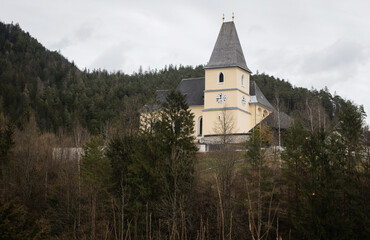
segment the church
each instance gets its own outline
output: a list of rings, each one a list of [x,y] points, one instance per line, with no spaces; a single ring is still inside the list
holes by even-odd
[[[219,143],[220,137],[225,135],[232,136],[230,142],[234,143],[243,142],[248,139],[251,130],[259,123],[275,111],[274,108],[265,97],[255,82],[250,81],[251,72],[247,65],[235,26],[234,21],[229,22],[223,22],[212,53],[209,62],[204,67],[205,77],[199,78],[183,79],[177,87],[176,90],[181,92],[185,97],[191,111],[194,115],[194,135],[197,141],[201,144],[212,144]],[[157,96],[159,101],[164,101],[170,90],[157,90]]]

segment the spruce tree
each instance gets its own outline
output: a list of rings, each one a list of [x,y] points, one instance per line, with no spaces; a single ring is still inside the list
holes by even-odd
[[[159,126],[157,134],[163,153],[163,160],[159,168],[163,183],[163,192],[162,203],[159,207],[162,216],[167,216],[171,224],[170,234],[174,234],[179,228],[182,215],[188,211],[192,193],[195,155],[197,149],[194,143],[194,139],[193,135],[194,131],[194,116],[191,112],[187,104],[184,96],[179,92],[171,91],[162,105],[160,112]]]
[[[109,160],[106,156],[104,150],[104,142],[102,138],[98,137],[94,137],[84,145],[84,154],[82,158],[81,167],[81,171],[80,175],[81,179],[81,184],[84,191],[81,195],[85,195],[87,201],[88,199],[89,210],[89,214],[90,235],[91,239],[96,239],[96,225],[97,219],[105,213],[104,209],[105,205],[104,203],[107,196],[109,192],[108,191],[111,186],[111,181],[112,169]]]

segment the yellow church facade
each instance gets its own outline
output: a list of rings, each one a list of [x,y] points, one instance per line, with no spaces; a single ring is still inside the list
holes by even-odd
[[[226,135],[230,136],[230,142],[242,142],[246,140],[250,134],[251,130],[274,110],[273,106],[267,100],[255,82],[250,82],[250,76],[251,72],[247,66],[236,30],[234,22],[224,22],[221,27],[216,43],[209,61],[204,67],[205,77],[201,78],[183,79],[177,87],[176,90],[180,91],[185,97],[190,109],[194,115],[194,136],[199,143],[211,144],[220,142],[220,137]],[[169,90],[162,90],[157,92],[159,100],[163,101],[169,92]]]

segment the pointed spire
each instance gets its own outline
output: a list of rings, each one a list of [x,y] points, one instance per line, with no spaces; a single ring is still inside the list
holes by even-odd
[[[237,33],[234,22],[224,22],[219,33],[217,40],[215,45],[210,59],[208,63],[204,68],[207,69],[211,68],[232,67],[239,67],[247,71],[247,72],[251,72],[247,66]]]

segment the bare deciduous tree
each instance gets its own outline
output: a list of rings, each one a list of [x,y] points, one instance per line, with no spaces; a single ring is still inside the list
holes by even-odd
[[[229,228],[228,236],[231,237],[232,225],[232,210],[233,208],[231,192],[232,186],[235,176],[235,165],[240,158],[240,154],[231,149],[229,145],[234,142],[232,133],[235,132],[235,122],[231,112],[225,109],[220,113],[220,118],[216,124],[214,130],[219,136],[219,141],[220,147],[217,151],[210,153],[211,162],[212,162],[215,173],[215,178],[219,202],[219,216],[218,220],[219,230],[219,238],[224,240],[226,236],[225,229]]]
[[[213,130],[218,136],[219,134],[219,139],[218,143],[223,145],[225,146],[233,141],[233,137],[232,133],[235,132],[235,121],[231,112],[224,108],[219,116],[218,123],[217,121],[215,125]]]

